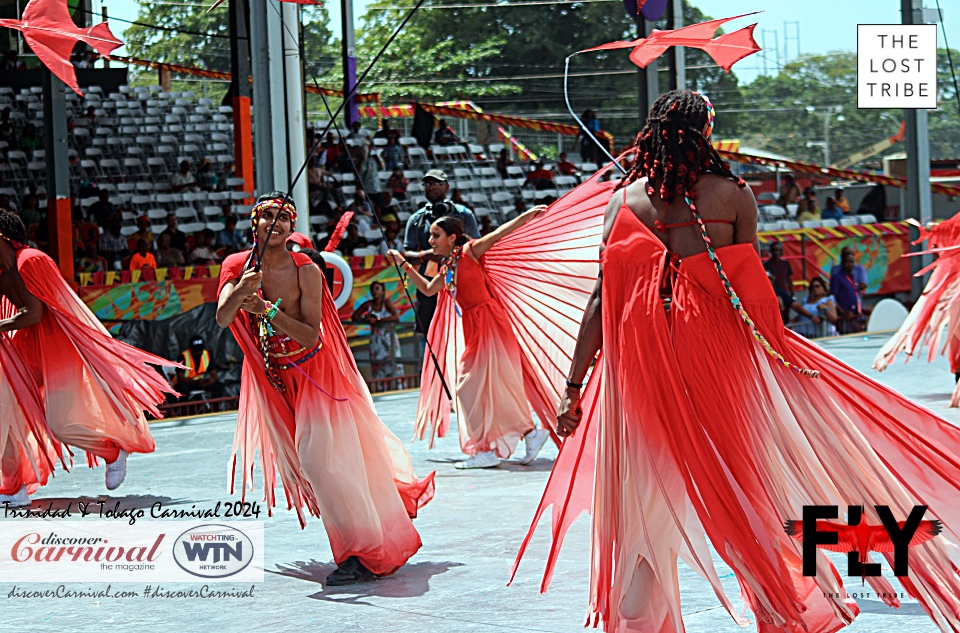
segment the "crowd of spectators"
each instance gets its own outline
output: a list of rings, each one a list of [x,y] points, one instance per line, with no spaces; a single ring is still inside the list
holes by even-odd
[[[846,247],[841,250],[840,261],[831,266],[829,282],[818,275],[808,281],[806,297],[796,298],[794,284],[794,269],[790,262],[783,257],[783,244],[778,241],[772,241],[764,266],[778,300],[783,322],[799,333],[810,338],[860,332],[866,330],[866,321],[869,311],[864,305],[863,300],[867,287],[867,275],[865,269],[856,263],[854,248]]]

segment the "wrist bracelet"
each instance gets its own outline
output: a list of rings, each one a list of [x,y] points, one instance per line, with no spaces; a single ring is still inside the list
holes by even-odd
[[[282,298],[275,303],[271,305],[264,313],[265,319],[271,322],[279,311],[279,306],[282,300]]]
[[[571,388],[579,390],[583,388],[583,383],[575,383],[567,379],[565,384],[569,388]]]

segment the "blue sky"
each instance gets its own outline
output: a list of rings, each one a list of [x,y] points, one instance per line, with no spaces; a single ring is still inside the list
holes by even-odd
[[[763,69],[763,54],[766,58],[768,72],[773,72],[777,57],[774,37],[778,40],[780,61],[793,59],[799,50],[801,54],[856,50],[856,24],[861,23],[900,23],[900,0],[692,0],[694,5],[707,15],[718,18],[759,11],[763,13],[731,23],[731,30],[757,22],[756,37],[766,51],[741,61],[732,69],[742,82],[751,82]],[[954,0],[940,0],[949,42],[954,50],[960,50],[960,5]],[[136,20],[140,5],[133,0],[103,0],[108,7],[108,14],[124,19]],[[340,1],[334,0],[328,3],[332,30],[337,33],[340,28]],[[366,10],[367,0],[355,0],[354,11],[357,22]],[[126,25],[116,21],[111,27],[120,36]],[[926,0],[926,6],[936,8],[936,0]],[[620,4],[611,3],[611,10],[622,11]],[[492,0],[460,0],[466,2],[488,3]],[[95,10],[99,11],[101,0],[94,0]],[[585,48],[602,42],[583,42]],[[943,47],[943,38],[938,29],[939,44]],[[794,38],[799,30],[799,42]]]

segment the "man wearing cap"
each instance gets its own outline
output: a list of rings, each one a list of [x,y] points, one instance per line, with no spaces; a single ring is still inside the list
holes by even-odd
[[[446,174],[441,170],[435,169],[427,172],[422,179],[424,194],[428,202],[409,218],[405,231],[404,248],[404,256],[406,260],[418,266],[418,272],[430,279],[438,274],[441,257],[434,254],[429,242],[430,227],[435,220],[445,216],[455,217],[463,221],[465,233],[468,237],[475,239],[480,237],[476,216],[463,205],[456,204],[446,199],[449,188]],[[429,297],[417,291],[416,300],[417,330],[426,336],[436,307],[437,295]]]
[[[188,400],[192,391],[207,391],[213,399],[223,397],[224,387],[219,381],[217,371],[211,367],[211,354],[205,347],[203,338],[195,335],[191,340],[191,347],[182,352],[179,361],[185,367],[176,369],[176,388],[182,394],[181,401]]]

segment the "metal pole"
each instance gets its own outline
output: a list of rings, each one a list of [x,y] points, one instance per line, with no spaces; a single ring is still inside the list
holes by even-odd
[[[283,49],[284,71],[283,77],[285,84],[286,99],[287,155],[287,178],[284,187],[290,182],[306,159],[306,140],[305,135],[303,73],[299,42],[300,35],[299,5],[287,2],[280,3],[284,26],[283,31]],[[307,178],[300,178],[290,193],[298,212],[296,231],[310,235],[310,226]]]
[[[106,5],[102,5],[102,22],[107,24],[108,20],[108,14]],[[103,68],[106,69],[110,68],[109,58],[105,57],[102,57],[103,63]]]
[[[686,89],[685,59],[685,47],[677,46],[672,48],[675,52],[675,83],[679,89]],[[683,9],[683,0],[672,0],[673,16],[672,29],[677,29],[682,28],[685,24]]]
[[[235,176],[245,179],[243,190],[251,194],[254,190],[253,144],[251,116],[251,86],[248,79],[251,75],[250,43],[248,27],[249,21],[249,4],[244,0],[230,0],[229,4],[232,84],[230,90],[232,97],[231,101],[234,130],[234,154]]]
[[[657,61],[653,60],[645,69],[639,69],[638,76],[638,105],[639,115],[638,126],[641,127],[645,124],[648,112],[659,96],[659,85]],[[637,14],[636,20],[639,36],[645,38],[650,36],[655,24],[646,20],[641,13]]]
[[[72,283],[74,279],[74,262],[68,153],[65,85],[45,67],[43,67],[45,159],[47,170],[47,212],[51,252],[58,264],[62,275]]]
[[[904,109],[904,115],[906,132],[907,174],[906,217],[913,218],[924,224],[932,221],[932,204],[930,186],[930,162],[927,117],[927,109]],[[922,0],[901,0],[901,16],[903,25],[922,24]],[[931,254],[911,258],[914,273],[933,262]],[[926,283],[928,275],[921,278],[913,277],[912,300],[918,299]],[[915,245],[911,249],[920,250],[920,245]]]
[[[830,161],[829,136],[830,119],[832,115],[832,108],[828,108],[825,114],[824,121],[824,166],[830,166]]]
[[[357,81],[357,73],[356,46],[354,24],[353,0],[341,0],[342,32],[342,41],[343,89],[345,95],[351,94]],[[347,107],[344,108],[344,116],[348,129],[353,122],[359,120],[359,112],[355,94],[348,102]]]

